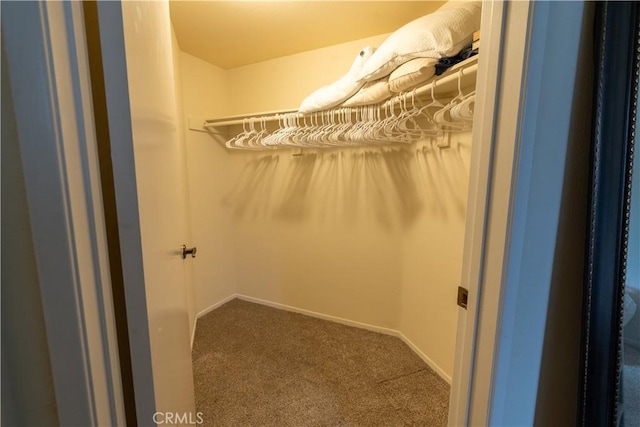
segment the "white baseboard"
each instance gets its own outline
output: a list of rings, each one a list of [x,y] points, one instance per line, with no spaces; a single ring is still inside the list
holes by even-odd
[[[232,294],[217,302],[205,309],[199,312],[196,317],[199,318],[205,315],[221,306],[230,301],[234,299],[239,295],[236,294]]]
[[[384,334],[398,337],[430,367],[450,385],[452,382],[451,377],[444,372],[440,367],[427,356],[411,341],[399,331],[392,329],[354,321],[338,317],[295,307],[258,298],[248,296],[241,294],[233,294],[197,314],[197,319],[214,310],[224,304],[236,298],[241,300],[301,314],[346,325]],[[193,347],[193,338],[195,335],[195,325],[191,342]]]
[[[427,356],[410,340],[406,336],[400,332],[398,332],[398,337],[406,344],[432,369],[451,386],[452,380],[450,376],[443,371],[440,367]]]
[[[196,317],[193,328],[191,332],[191,349],[193,349],[194,342],[198,319],[203,316],[214,310],[224,304],[236,298],[236,293],[226,297],[220,301],[205,309],[199,312]]]
[[[312,311],[291,306],[270,301],[239,294],[235,296],[242,300],[292,312],[303,314],[308,316],[330,321],[371,331],[394,336],[398,336],[398,331],[391,329],[372,325],[325,314]]]

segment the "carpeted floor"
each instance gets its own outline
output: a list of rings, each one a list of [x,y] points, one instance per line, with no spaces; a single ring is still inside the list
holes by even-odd
[[[235,299],[199,319],[194,343],[193,362],[197,411],[202,412],[205,426],[296,426],[443,426],[447,424],[449,386],[398,338],[393,337]]]
[[[630,345],[624,345],[624,363],[622,381],[623,379],[623,397],[624,401],[623,405],[624,426],[640,426],[640,350]]]

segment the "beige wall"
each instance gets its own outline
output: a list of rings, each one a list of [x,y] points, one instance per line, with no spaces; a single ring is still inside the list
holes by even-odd
[[[223,299],[235,293],[235,269],[234,254],[232,249],[233,233],[229,210],[222,207],[223,197],[233,181],[233,157],[226,153],[225,149],[205,133],[186,130],[187,173],[191,204],[191,222],[193,229],[193,244],[198,247],[197,257],[193,260],[196,295],[195,308],[198,313]],[[181,51],[180,58],[181,85],[183,98],[184,117],[207,118],[220,116],[226,114],[227,100],[226,74],[222,69]]]
[[[228,115],[287,109],[297,109],[303,99],[317,88],[330,84],[345,74],[362,48],[366,46],[379,46],[388,35],[384,34],[329,47],[310,51],[227,70],[227,76],[230,94],[227,110]]]
[[[415,179],[414,197],[418,202],[414,220],[404,231],[403,236],[401,305],[399,330],[451,378],[454,364],[458,309],[457,304],[457,290],[461,280],[462,263],[471,144],[471,133],[450,134],[451,142],[450,148],[433,148],[427,144],[419,145],[416,161],[410,164],[410,170]]]
[[[1,194],[2,213],[1,217],[2,261],[1,279],[2,371],[2,425],[7,427],[14,426],[39,425],[55,426],[59,424],[55,398],[35,256],[32,239],[20,151],[4,46],[2,50],[2,95]]]
[[[176,95],[176,114],[178,126],[177,138],[180,146],[180,158],[181,168],[185,176],[188,172],[186,146],[186,139],[187,129],[186,122],[182,113],[183,107],[183,102],[181,70],[181,53],[174,30],[171,27],[172,55],[174,78],[174,87]],[[189,331],[194,331],[197,313],[196,300],[195,277],[195,267],[193,262],[184,262],[185,285],[189,324]],[[187,214],[185,218],[186,225],[185,230],[185,243],[188,247],[193,245],[193,236],[191,220],[191,215]],[[185,177],[183,184],[184,186],[182,193],[183,198],[182,205],[190,208],[190,195],[188,179]]]
[[[452,376],[457,322],[456,290],[460,280],[471,134],[459,134],[451,139],[451,148],[438,148],[428,140],[411,147],[305,151],[304,156],[292,156],[290,151],[260,152],[228,151],[207,134],[188,131],[187,142],[194,235],[203,251],[197,260],[197,307],[201,311],[234,293],[401,332],[448,377]],[[296,107],[309,92],[340,77],[348,70],[357,52],[365,45],[378,45],[387,36],[383,35],[225,71],[182,52],[181,58],[185,116],[207,118]]]
[[[440,149],[425,141],[409,149],[366,149],[311,153],[300,157],[293,157],[288,153],[254,155],[244,166],[246,174],[228,199],[235,214],[235,241],[238,293],[376,326],[399,330],[448,375],[452,374],[457,315],[456,292],[460,277],[470,142],[470,135],[458,135],[451,148]]]
[[[249,155],[243,167],[242,177],[226,199],[233,213],[238,293],[375,326],[397,329],[400,298],[399,288],[402,275],[402,247],[401,218],[394,199],[395,188],[385,163],[398,154],[391,151],[361,149],[330,152],[309,152],[302,156],[291,156],[289,152]]]

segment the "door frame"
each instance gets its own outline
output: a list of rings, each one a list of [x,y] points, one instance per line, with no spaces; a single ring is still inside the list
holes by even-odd
[[[483,54],[480,56],[476,84],[477,91],[475,103],[478,110],[486,113],[475,118],[472,133],[472,150],[468,192],[463,261],[460,286],[468,290],[467,309],[459,308],[454,367],[452,378],[448,421],[450,426],[468,425],[469,413],[469,404],[471,400],[473,372],[473,361],[475,357],[476,325],[479,316],[480,280],[482,272],[483,254],[486,236],[486,222],[493,151],[496,116],[498,110],[497,97],[499,88],[506,9],[503,1],[483,2],[481,23],[482,45]],[[481,141],[492,141],[482,145]]]
[[[150,334],[160,332],[153,317],[158,314],[148,307],[149,295],[153,295],[154,289],[148,287],[148,277],[145,278],[141,219],[138,201],[138,182],[136,169],[132,115],[125,34],[125,11],[122,2],[99,1],[97,5],[97,10],[103,77],[110,143],[111,162],[120,248],[120,259],[123,277],[133,382],[136,417],[141,426],[164,418],[163,411],[188,409],[157,406],[162,404],[162,397],[156,395],[157,385],[154,380],[153,351],[159,349]],[[179,259],[180,251],[177,247],[171,253],[184,268],[184,260]],[[191,370],[190,347],[185,347],[186,362]],[[186,341],[189,346],[190,333],[185,333]],[[194,389],[185,387],[193,398]],[[160,372],[160,376],[165,376],[166,372]]]
[[[98,1],[97,6],[97,16],[99,28],[105,93],[111,151],[116,209],[120,247],[122,271],[125,297],[136,414],[139,425],[147,425],[153,422],[157,409],[153,376],[152,349],[147,304],[147,296],[144,272],[142,240],[138,203],[138,195],[134,155],[133,128],[129,96],[123,14],[121,1]]]
[[[28,200],[60,422],[65,425],[122,425],[124,419],[109,277],[109,270],[95,140],[83,17],[80,4],[51,2],[17,3],[3,3],[2,23],[12,82]],[[507,3],[486,1],[483,13],[483,47],[487,53],[479,64],[479,78],[485,90],[477,102],[487,110],[474,130],[474,141],[484,140],[490,144],[474,144],[467,225],[462,283],[470,290],[468,312],[460,312],[459,324],[466,325],[458,335],[450,420],[450,425],[491,424],[496,419],[495,392],[509,372],[502,373],[500,362],[514,347],[502,337],[506,302],[514,291],[517,297],[521,284],[508,278],[509,251],[514,250],[512,238],[522,238],[518,210],[527,199],[517,199],[522,184],[536,177],[525,165],[533,159],[521,153],[528,136],[527,120],[534,119],[539,106],[532,90],[541,90],[526,74],[540,71],[548,58],[543,55],[541,63],[529,63],[530,47],[544,41],[548,31],[542,24],[551,19],[550,4]],[[99,2],[99,9],[105,24],[100,32],[114,44],[103,49],[110,110],[120,115],[121,128],[111,129],[117,185],[130,191],[119,194],[118,206],[129,205],[127,212],[118,212],[124,277],[126,285],[138,423],[149,424],[143,414],[153,413],[155,405],[142,259],[139,218],[134,214],[137,201],[131,132],[126,84],[124,46],[121,5],[114,2]],[[536,315],[546,314],[546,305]],[[515,55],[520,61],[507,61]],[[534,14],[541,25],[534,25]]]
[[[79,2],[9,2],[2,5],[2,33],[9,69],[34,249],[52,372],[52,379],[60,425],[125,425],[125,419],[111,287],[108,254],[88,67],[82,6]]]
[[[527,2],[484,2],[481,28],[483,55],[479,61],[476,107],[485,113],[474,121],[469,197],[461,284],[469,290],[467,310],[460,309],[449,419],[449,425],[534,425],[538,382],[542,366],[542,356],[561,203],[566,156],[572,121],[574,91],[579,62],[578,53],[581,46],[585,5],[581,2]]]

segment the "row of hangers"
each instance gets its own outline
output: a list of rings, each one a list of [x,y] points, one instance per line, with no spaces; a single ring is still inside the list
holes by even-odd
[[[430,96],[417,93],[418,88],[398,95],[381,104],[358,107],[346,107],[306,114],[296,112],[276,115],[277,127],[269,126],[270,120],[266,117],[256,117],[243,119],[242,132],[226,142],[226,146],[231,149],[264,150],[285,146],[290,147],[347,147],[411,143],[425,139],[438,137],[450,132],[463,132],[471,130],[473,119],[475,96],[475,88],[465,93],[462,87],[462,69],[458,71],[457,94],[439,99],[435,93],[435,84],[431,85]]]

